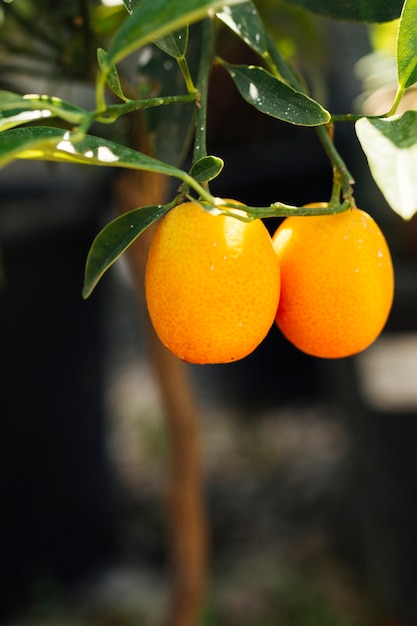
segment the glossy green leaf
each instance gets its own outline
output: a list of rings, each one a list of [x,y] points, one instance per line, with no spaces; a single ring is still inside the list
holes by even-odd
[[[397,41],[397,61],[398,81],[400,86],[405,89],[417,82],[417,32],[416,28],[417,20],[417,0],[405,0],[399,26]]]
[[[254,66],[223,64],[233,79],[240,93],[245,100],[263,113],[292,124],[307,126],[315,126],[330,122],[330,114],[318,103],[309,97],[284,83],[260,67]]]
[[[5,130],[14,126],[38,119],[49,117],[57,117],[71,124],[76,124],[81,122],[87,112],[82,108],[67,102],[59,98],[45,95],[33,94],[22,95],[7,91],[0,91],[0,129]]]
[[[249,0],[240,4],[229,6],[225,6],[221,11],[217,12],[217,17],[234,32],[253,50],[266,59],[269,65],[275,64],[275,68],[279,73],[282,79],[294,88],[303,91],[302,87],[299,80],[292,69],[284,59],[279,50],[276,42],[265,27],[264,22],[253,2]]]
[[[219,175],[223,168],[224,164],[223,160],[218,157],[210,156],[206,156],[196,162],[191,169],[190,174],[193,178],[195,178],[198,182],[203,183],[211,181]]]
[[[62,162],[69,162],[90,165],[119,167],[157,172],[183,180],[187,175],[181,170],[123,145],[91,135],[87,135],[81,140],[75,143],[70,132],[58,128],[35,126],[4,131],[0,137],[0,165],[5,165],[15,159],[37,159]]]
[[[118,72],[114,64],[110,60],[107,52],[100,48],[97,51],[97,56],[98,62],[100,69],[104,72],[106,76],[106,80],[109,87],[113,92],[116,95],[120,98],[125,101],[127,100],[123,93]]]
[[[137,9],[141,1],[142,0],[123,0],[123,2],[128,12],[131,14]]]
[[[176,59],[180,59],[184,57],[187,49],[188,41],[188,26],[186,26],[172,33],[169,33],[163,37],[159,37],[153,40],[156,45],[167,54]]]
[[[242,39],[247,45],[261,56],[268,59],[274,63],[283,80],[297,90],[303,91],[300,81],[284,59],[280,53],[276,43],[266,29],[260,15],[257,10],[256,6],[250,1],[236,5],[225,6],[221,11],[217,13],[217,17]]]
[[[362,118],[356,122],[356,133],[367,158],[372,176],[392,209],[405,219],[410,219],[417,211],[417,111],[408,111],[400,116],[384,119],[372,119]]]
[[[287,3],[292,4],[315,13],[336,19],[369,23],[387,22],[399,18],[404,0],[286,0]]]
[[[48,127],[26,127],[17,129],[5,130],[0,136],[0,167],[3,167],[18,158],[42,158],[42,155],[51,151],[64,135],[65,131],[58,131]]]
[[[12,112],[0,113],[0,131],[8,130],[17,126],[23,125],[33,121],[52,117],[51,111],[46,110],[21,110],[17,112]]]
[[[228,6],[224,6],[221,11],[217,12],[217,17],[242,39],[245,43],[263,57],[268,50],[268,37],[261,18],[256,7],[252,2],[248,1],[236,5]]]
[[[159,205],[157,206],[148,206],[134,209],[118,217],[105,226],[94,239],[87,257],[82,295],[85,299],[90,295],[103,275],[145,229],[162,216],[170,209],[170,205]]]
[[[108,52],[112,61],[116,63],[129,54],[153,40],[164,36],[206,16],[210,10],[215,11],[224,5],[234,4],[241,0],[141,0],[134,8],[134,12],[124,23],[118,31],[110,44]]]

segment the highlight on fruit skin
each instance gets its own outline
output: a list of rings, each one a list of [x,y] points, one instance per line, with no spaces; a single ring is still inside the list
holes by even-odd
[[[145,292],[149,315],[155,330],[164,345],[179,358],[192,363],[225,363],[239,360],[251,353],[265,338],[274,322],[280,295],[280,274],[277,256],[274,251],[269,233],[261,220],[243,221],[231,216],[210,214],[196,202],[185,202],[175,207],[161,219],[150,246],[145,275]]]
[[[392,306],[394,291],[394,272],[389,248],[382,232],[371,216],[362,210],[355,208],[341,213],[307,217],[291,216],[283,221],[273,236],[273,244],[279,260],[281,271],[281,295],[276,318],[277,325],[286,338],[300,350],[312,356],[327,358],[340,358],[357,354],[371,345],[381,333],[386,323]]]

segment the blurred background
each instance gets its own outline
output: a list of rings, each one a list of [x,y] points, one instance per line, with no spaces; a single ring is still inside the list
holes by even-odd
[[[146,312],[138,305],[126,260],[122,258],[104,278],[89,300],[80,299],[85,259],[95,233],[115,215],[115,174],[109,170],[21,161],[0,171],[0,498],[0,623],[10,626],[151,626],[163,623],[166,608],[168,576],[166,495],[167,435],[159,386],[148,358]],[[210,535],[210,586],[204,624],[220,626],[264,626],[280,624],[295,626],[408,626],[417,624],[416,459],[414,444],[417,433],[416,221],[405,223],[391,212],[372,180],[351,124],[338,125],[335,141],[356,181],[356,201],[379,222],[393,253],[397,289],[392,313],[382,337],[361,356],[331,362],[302,355],[286,342],[275,327],[254,354],[237,364],[188,368],[200,407],[206,508]],[[263,116],[242,101],[225,73],[215,69],[210,96],[208,150],[226,161],[225,171],[212,185],[213,193],[261,206],[277,200],[297,205],[330,197],[332,171],[313,130],[289,126]],[[265,3],[267,19],[288,57],[310,78],[313,95],[333,113],[356,111],[376,112],[395,92],[395,66],[387,32],[311,16],[279,3],[273,10]],[[27,1],[2,5],[0,88],[23,92],[52,93],[86,106],[94,97],[90,81],[93,64],[79,61],[93,58],[97,44],[121,20],[119,11],[106,9],[107,30],[85,29],[85,3],[69,2],[64,9]],[[229,61],[253,62],[252,54],[224,32],[219,40]],[[125,120],[115,130],[123,139],[132,131]]]

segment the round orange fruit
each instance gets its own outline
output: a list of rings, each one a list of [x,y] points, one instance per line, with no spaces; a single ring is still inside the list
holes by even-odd
[[[394,275],[390,252],[382,232],[371,216],[362,210],[355,208],[336,214],[316,216],[291,216],[283,221],[273,236],[273,245],[279,260],[281,271],[281,294],[276,320],[278,326],[286,338],[303,352],[317,357],[332,358],[346,357],[362,351],[372,344],[383,330],[392,306],[394,287]]]
[[[150,317],[157,334],[168,349],[183,360],[194,363],[224,363],[238,360],[248,355],[261,343],[274,323],[280,292],[280,276],[278,260],[273,248],[271,238],[264,224],[258,219],[248,222],[222,214],[212,214],[205,210],[196,202],[186,202],[175,207],[160,221],[150,246],[145,275],[145,294]]]

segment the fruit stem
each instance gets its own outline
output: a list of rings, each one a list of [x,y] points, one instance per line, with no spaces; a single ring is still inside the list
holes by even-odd
[[[333,124],[329,124],[316,127],[316,131],[320,140],[333,167],[333,182],[332,201],[338,188],[342,191],[344,200],[345,199],[349,201],[353,207],[354,205],[352,186],[355,182],[345,163],[334,145],[333,136]]]
[[[280,202],[276,202],[266,207],[258,207],[237,205],[223,199],[217,198],[214,203],[208,202],[209,206],[207,207],[205,201],[200,204],[209,211],[211,205],[215,212],[230,216],[243,221],[251,221],[255,219],[263,219],[273,217],[306,216],[328,215],[342,212],[352,207],[352,199],[350,198],[341,203],[338,199],[333,203],[331,202],[325,206],[315,207],[302,207],[284,204]],[[233,211],[233,209],[239,209],[239,212]]]
[[[382,119],[388,116],[390,114],[372,115],[365,115],[362,113],[357,114],[353,113],[346,113],[344,114],[332,114],[332,123],[345,122],[355,122],[365,117],[368,119]]]
[[[209,192],[207,184],[201,184],[196,181],[193,177],[188,174],[184,172],[181,178],[185,184],[187,188],[191,188],[198,193],[199,197],[205,201],[211,206],[216,206],[215,198]],[[188,198],[188,194],[185,189],[180,195],[184,195]]]
[[[341,202],[340,201],[340,197],[342,189],[342,187],[339,181],[335,178],[333,182],[332,191],[330,200],[329,204],[332,205],[336,205]]]

